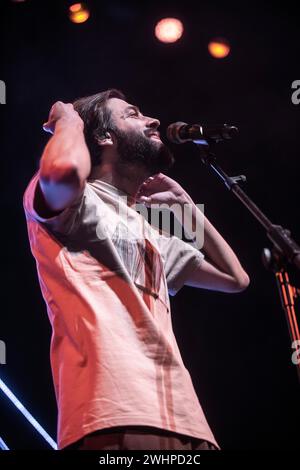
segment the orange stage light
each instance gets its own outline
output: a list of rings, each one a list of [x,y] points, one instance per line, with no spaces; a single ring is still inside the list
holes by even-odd
[[[216,38],[209,42],[208,47],[209,53],[215,58],[225,58],[230,52],[230,46],[227,40],[222,38]]]
[[[81,23],[86,22],[90,15],[90,13],[87,7],[84,3],[77,3],[72,5],[69,8],[69,17],[72,22],[77,23]]]

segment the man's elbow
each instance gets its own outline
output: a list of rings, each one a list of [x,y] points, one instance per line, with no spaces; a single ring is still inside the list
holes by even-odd
[[[250,279],[248,275],[244,270],[239,276],[235,278],[233,289],[231,292],[236,293],[244,291],[249,285],[250,283]]]

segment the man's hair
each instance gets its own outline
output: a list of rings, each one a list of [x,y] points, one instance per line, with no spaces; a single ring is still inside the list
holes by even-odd
[[[105,137],[105,133],[115,128],[112,118],[111,112],[107,107],[107,103],[110,98],[117,98],[125,100],[126,99],[123,93],[116,89],[108,89],[108,90],[89,96],[80,98],[73,102],[74,109],[77,111],[84,123],[84,133],[86,142],[90,153],[92,166],[99,165],[101,162],[101,155],[104,148],[98,143],[99,139]]]

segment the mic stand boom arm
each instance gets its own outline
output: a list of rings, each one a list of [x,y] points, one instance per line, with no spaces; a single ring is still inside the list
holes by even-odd
[[[248,196],[239,185],[239,182],[245,182],[247,178],[243,175],[233,176],[229,176],[221,169],[216,160],[216,156],[212,153],[211,154],[208,142],[204,141],[196,144],[199,149],[202,162],[209,167],[215,172],[225,185],[244,205],[260,223],[265,228],[267,236],[272,244],[271,250],[265,248],[263,251],[263,262],[266,268],[274,272],[283,310],[284,310],[292,343],[292,347],[300,348],[300,338],[298,322],[294,306],[294,298],[299,294],[299,289],[291,286],[286,266],[288,262],[292,264],[300,270],[300,247],[291,237],[290,231],[279,225],[274,225]],[[300,381],[300,360],[296,364],[299,381]]]

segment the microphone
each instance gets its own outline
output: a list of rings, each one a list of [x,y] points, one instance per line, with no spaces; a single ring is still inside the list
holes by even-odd
[[[237,135],[238,131],[238,128],[234,126],[230,126],[226,124],[214,127],[205,127],[198,124],[189,124],[182,122],[177,122],[169,125],[167,129],[167,137],[170,142],[177,144],[181,144],[189,141],[193,141],[195,143],[203,143],[203,140],[205,140],[217,142],[230,139]]]

